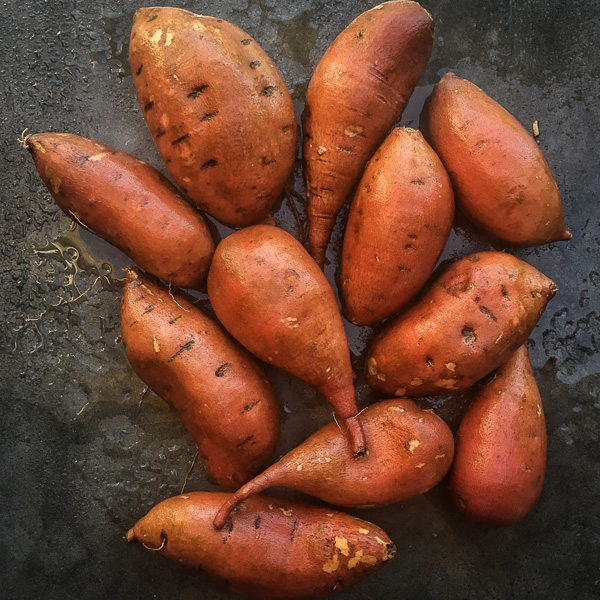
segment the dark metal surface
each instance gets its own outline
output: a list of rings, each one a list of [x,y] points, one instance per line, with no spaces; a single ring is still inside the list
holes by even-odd
[[[17,139],[23,129],[74,132],[130,152],[164,170],[137,104],[127,57],[129,29],[138,1],[14,0],[5,3],[0,28],[2,179],[0,294],[4,331],[0,369],[2,435],[0,439],[0,597],[11,599],[233,598],[200,577],[124,541],[124,532],[155,503],[180,491],[196,451],[174,412],[152,394],[143,397],[144,387],[127,364],[119,335],[120,278],[128,259],[86,232],[69,231],[69,221],[58,211]],[[600,594],[599,426],[600,404],[600,267],[599,148],[600,96],[600,10],[593,0],[425,0],[437,23],[433,57],[401,122],[417,126],[420,106],[443,70],[451,69],[478,84],[527,126],[539,119],[540,141],[563,195],[567,224],[574,236],[570,242],[513,252],[555,280],[560,288],[530,339],[530,349],[547,416],[549,440],[547,479],[538,507],[521,525],[507,529],[493,529],[470,524],[451,504],[444,486],[394,507],[359,513],[384,528],[400,548],[397,557],[378,574],[340,597],[349,599],[401,597],[411,599],[597,598]],[[274,59],[291,90],[299,116],[311,71],[335,34],[372,3],[363,1],[271,0],[179,1],[174,5],[229,20],[251,33]],[[312,389],[282,372],[268,370],[283,408],[283,431],[278,452],[286,452],[332,416],[329,409]],[[474,250],[493,248],[488,241],[459,220],[443,258],[451,260]],[[347,326],[357,372],[374,331]],[[334,284],[344,228],[339,220],[326,274]],[[187,480],[186,489],[213,489],[198,464]],[[453,424],[465,399],[434,402]],[[275,216],[277,223],[293,233],[297,230],[286,201]],[[376,398],[358,377],[357,385],[361,406]],[[298,163],[295,184],[303,192]]]

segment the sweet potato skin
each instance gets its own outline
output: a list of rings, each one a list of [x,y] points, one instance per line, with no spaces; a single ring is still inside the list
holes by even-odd
[[[208,278],[208,294],[216,315],[225,328],[243,345],[262,360],[284,369],[315,387],[328,400],[343,419],[349,419],[357,414],[349,349],[345,331],[334,293],[328,281],[308,253],[294,237],[279,228],[266,225],[257,225],[237,232],[224,239],[217,247]]]
[[[379,5],[357,17],[334,41],[320,60],[309,83],[304,116],[303,156],[308,202],[310,252],[322,269],[326,250],[336,217],[353,187],[358,183],[365,165],[402,113],[429,59],[433,42],[433,21],[430,14],[416,2],[390,1]]]
[[[516,349],[525,342],[557,288],[553,282],[533,267],[513,256],[502,252],[480,252],[462,258],[451,265],[416,304],[386,327],[377,337],[367,355],[366,372],[367,381],[372,387],[390,395],[425,396],[446,394],[450,391],[465,389],[505,362]]]
[[[209,475],[220,485],[229,489],[235,489],[259,472],[272,457],[279,432],[279,409],[269,382],[255,360],[214,322],[193,305],[187,298],[130,267],[126,273],[121,312],[122,320],[122,336],[129,362],[140,378],[156,393],[176,409],[197,445],[199,454]]]
[[[506,243],[525,246],[534,246],[571,238],[571,234],[565,229],[561,196],[549,166],[541,150],[532,136],[512,115],[473,84],[448,72],[436,85],[428,106],[426,124],[432,144],[449,173],[459,206],[475,225],[494,238]]]
[[[245,32],[225,20],[196,15],[184,10],[166,7],[140,8],[135,15],[130,40],[130,61],[137,94],[145,118],[169,172],[179,187],[208,214],[231,227],[242,227],[264,220],[282,191],[295,159],[297,126],[293,102],[278,69],[261,47]]]
[[[449,485],[453,498],[462,512],[474,520],[497,526],[508,526],[518,523],[528,515],[538,500],[543,486],[546,462],[547,436],[542,402],[529,359],[527,348],[524,344],[496,371],[495,376],[476,396],[461,422],[456,439],[456,457],[449,480]]]
[[[221,527],[233,506],[251,495],[272,487],[288,487],[316,497],[328,503],[346,507],[383,506],[396,503],[427,491],[437,484],[446,474],[452,463],[454,452],[454,439],[451,431],[441,418],[429,411],[422,410],[409,399],[391,399],[374,404],[361,412],[361,420],[369,446],[369,453],[360,460],[354,459],[351,447],[346,437],[335,422],[323,427],[265,471],[238,490],[218,513],[214,526]]]
[[[373,156],[361,179],[351,207],[345,234],[341,264],[341,281],[342,301],[346,318],[358,326],[368,325],[381,320],[397,312],[418,293],[428,279],[448,239],[454,214],[454,199],[449,179],[441,162],[419,132],[413,129],[397,128],[388,137]]]
[[[232,516],[225,529],[216,532],[212,524],[216,511],[230,496],[225,493],[196,492],[170,498],[157,505],[127,533],[127,541],[138,541],[149,549],[158,549],[161,554],[189,568],[201,571],[235,592],[247,596],[266,599],[303,598],[317,598],[344,590],[378,570],[383,563],[394,556],[396,548],[385,532],[375,525],[331,509],[269,496],[256,496],[245,501]]]
[[[25,141],[41,177],[56,202],[65,214],[120,249],[142,267],[163,280],[184,288],[203,289],[214,250],[214,243],[203,217],[185,201],[170,182],[157,170],[133,156],[92,140],[68,133],[43,133],[28,136]]]

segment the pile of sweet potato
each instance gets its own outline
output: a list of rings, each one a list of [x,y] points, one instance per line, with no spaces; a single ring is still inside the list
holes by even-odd
[[[525,343],[558,287],[546,276],[508,252],[480,252],[462,257],[429,282],[451,230],[456,206],[484,233],[503,243],[530,246],[568,239],[557,185],[535,140],[516,119],[473,84],[449,73],[438,82],[422,116],[423,131],[394,127],[427,64],[433,43],[433,18],[418,3],[400,0],[383,3],[357,17],[333,42],[316,67],[307,92],[303,129],[303,156],[306,181],[309,247],[265,220],[283,192],[296,155],[297,125],[293,104],[280,73],[257,42],[233,24],[173,8],[142,8],[134,15],[129,58],[140,106],[175,186],[153,167],[110,147],[66,133],[36,134],[23,139],[54,199],[68,216],[123,250],[141,269],[131,266],[125,273],[122,306],[122,337],[129,363],[142,380],[180,414],[213,481],[234,493],[193,492],[162,501],[126,533],[126,538],[223,582],[233,591],[258,598],[313,598],[342,590],[374,572],[396,552],[393,542],[379,527],[326,507],[255,494],[272,487],[288,487],[341,507],[386,506],[426,492],[445,478],[458,508],[472,519],[501,527],[519,522],[532,510],[542,490],[546,457],[546,432],[543,409]],[[339,416],[272,465],[279,429],[279,406],[260,361],[283,369],[317,388]],[[367,352],[365,377],[383,400],[358,412],[348,342],[336,295],[322,271],[331,230],[341,206],[352,196],[340,267],[340,295],[344,316],[359,327],[389,319]],[[477,392],[455,436],[434,411],[421,409],[418,399],[461,390],[477,384]],[[216,244],[200,210],[237,230]],[[206,291],[219,323],[197,308],[194,297],[178,288]]]

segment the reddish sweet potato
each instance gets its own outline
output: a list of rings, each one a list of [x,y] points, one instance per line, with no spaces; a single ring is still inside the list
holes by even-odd
[[[419,409],[412,401],[404,399],[392,399],[370,406],[361,413],[361,420],[369,446],[368,454],[362,460],[355,460],[346,437],[336,423],[330,423],[315,433],[304,442],[231,496],[219,511],[215,520],[215,527],[220,528],[224,525],[232,509],[247,498],[271,487],[288,487],[319,498],[329,503],[349,507],[382,506],[392,504],[428,491],[442,479],[450,467],[454,453],[454,442],[452,433],[444,421],[431,412]]]
[[[182,198],[169,181],[156,169],[132,156],[91,140],[67,133],[45,133],[27,136],[24,142],[34,159],[37,170],[59,207],[71,218],[123,251],[139,265],[153,274],[178,287],[203,289],[214,248],[214,244],[207,226],[202,216]]]
[[[397,128],[388,137],[372,158],[363,175],[352,204],[345,234],[341,265],[341,290],[345,316],[354,324],[361,326],[379,321],[397,312],[418,293],[429,277],[444,247],[451,229],[454,212],[454,201],[450,182],[441,162],[419,132],[413,129]]]
[[[546,461],[547,436],[542,403],[525,344],[503,365],[497,370],[494,377],[477,395],[464,417],[457,434],[456,458],[450,475],[450,488],[452,495],[460,509],[471,518],[491,525],[506,526],[518,523],[532,510],[540,495],[543,486]]]
[[[511,255],[500,252],[479,252],[462,258],[449,267],[436,281],[419,302],[385,328],[375,340],[367,356],[366,377],[371,386],[387,394],[417,396],[439,395],[468,387],[502,364],[528,337],[557,288],[553,282],[533,267]]]
[[[208,280],[208,293],[216,315],[227,330],[248,349],[264,361],[282,368],[312,385],[325,396],[342,418],[346,419],[355,452],[360,455],[365,449],[363,433],[358,419],[349,349],[345,331],[333,291],[324,275],[300,243],[285,231],[273,226],[259,225],[235,233],[224,239],[217,247]]]
[[[229,494],[196,492],[170,498],[157,505],[126,534],[128,542],[139,541],[142,545],[194,570],[200,570],[238,594],[264,599],[316,598],[344,590],[378,570],[383,563],[395,555],[396,548],[384,531],[370,523],[331,509],[268,496],[256,496],[245,501],[233,515],[224,531],[215,531],[212,522],[218,508],[229,498]]]
[[[282,191],[295,159],[297,126],[293,102],[277,68],[257,42],[242,30],[222,19],[197,15],[177,8],[140,8],[135,15],[130,40],[130,61],[138,98],[148,125],[171,176],[193,201],[209,214],[231,227],[240,227],[263,221]]]
[[[400,0],[383,3],[357,17],[334,41],[320,60],[311,79],[307,93],[304,120],[303,156],[308,202],[310,252],[322,269],[327,247],[336,217],[350,192],[360,179],[365,165],[402,113],[429,59],[433,42],[433,21],[429,13],[417,3]]]
[[[128,360],[141,379],[156,393],[176,409],[197,445],[199,454],[209,475],[221,486],[235,489],[259,472],[271,458],[279,434],[279,412],[270,384],[254,359],[216,324],[180,294],[145,276],[131,267],[126,273],[122,305],[122,336]]]
[[[565,230],[561,197],[547,162],[531,134],[509,113],[475,85],[448,72],[436,85],[428,106],[426,124],[433,145],[449,173],[459,206],[476,225],[488,234],[504,242],[517,245],[532,246],[571,238],[571,234]]]

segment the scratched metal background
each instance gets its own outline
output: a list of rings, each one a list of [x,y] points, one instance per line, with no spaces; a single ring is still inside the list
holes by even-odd
[[[155,503],[180,491],[196,451],[173,411],[152,394],[142,398],[144,387],[128,366],[119,334],[120,277],[128,259],[86,232],[69,230],[69,221],[58,211],[17,139],[23,129],[75,132],[130,152],[164,170],[136,101],[127,55],[131,18],[140,4],[132,0],[8,0],[0,24],[0,58],[2,198],[0,222],[0,307],[4,329],[0,366],[0,541],[0,597],[10,599],[232,598],[228,593],[137,545],[126,545],[123,532]],[[520,526],[498,530],[470,524],[453,509],[444,486],[394,507],[360,513],[386,529],[399,547],[398,556],[375,576],[340,596],[346,599],[397,597],[413,599],[597,598],[600,594],[599,425],[600,210],[598,206],[600,94],[600,13],[597,2],[586,0],[423,0],[437,22],[433,57],[401,122],[415,126],[422,103],[441,73],[450,69],[476,83],[516,115],[527,128],[539,119],[541,143],[562,191],[571,242],[514,252],[554,279],[561,288],[531,336],[530,348],[547,415],[549,446],[546,484],[538,507]],[[299,116],[311,71],[335,34],[372,3],[361,0],[227,0],[220,2],[177,0],[175,5],[229,20],[251,33],[274,59],[290,89]],[[285,452],[330,418],[330,410],[310,387],[275,369],[268,369],[282,406],[283,430],[278,452]],[[459,218],[443,258],[452,259],[492,245]],[[354,363],[359,374],[373,330],[347,325]],[[454,426],[467,398],[463,397],[432,402]],[[334,284],[344,228],[341,218],[334,235],[327,275]],[[199,465],[189,474],[186,489],[212,489]],[[274,217],[289,232],[297,232],[289,207],[283,202]],[[376,398],[358,377],[357,386],[361,406]],[[297,190],[303,191],[298,162],[295,172]]]

